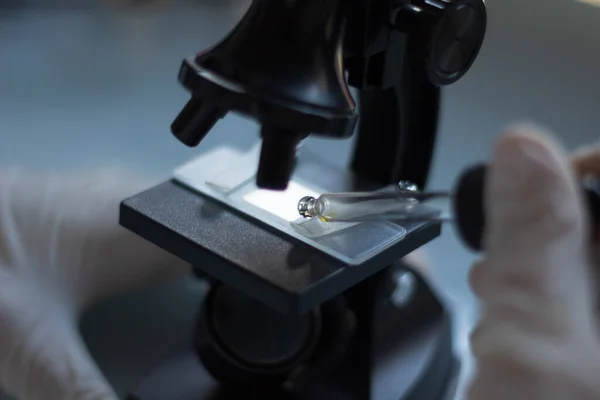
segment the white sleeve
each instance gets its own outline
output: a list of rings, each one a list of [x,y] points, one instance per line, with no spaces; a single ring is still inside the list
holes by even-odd
[[[117,225],[119,204],[124,199],[148,187],[147,181],[124,171],[109,169],[78,174],[34,173],[20,170],[0,171],[0,382],[6,391],[21,400],[112,400],[117,398],[91,358],[78,332],[77,320],[80,312],[94,302],[112,295],[159,283],[187,271],[187,264]]]

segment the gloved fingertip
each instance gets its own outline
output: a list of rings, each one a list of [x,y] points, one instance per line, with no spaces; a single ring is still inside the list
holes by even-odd
[[[489,222],[488,229],[493,233],[506,235],[511,233],[525,235],[533,234],[532,229],[539,229],[543,226],[532,222],[553,221],[546,216],[557,214],[557,221],[567,217],[573,219],[580,217],[572,211],[577,208],[578,200],[576,188],[566,157],[560,146],[544,131],[529,125],[519,125],[509,129],[498,141],[494,153],[489,180],[486,189],[486,206]]]
[[[586,289],[587,263],[585,248],[589,235],[583,197],[566,155],[561,146],[545,131],[526,125],[519,125],[508,130],[497,143],[485,188],[486,222],[484,238],[486,269],[473,271],[471,284],[477,283],[478,296],[497,303],[501,297],[521,295],[529,301],[539,301],[551,315],[572,302],[587,304],[589,294]],[[567,296],[571,296],[569,288],[579,286],[578,294],[567,301]],[[548,303],[548,299],[553,299],[553,306]],[[565,322],[561,316],[558,321]]]
[[[542,170],[551,170],[556,168],[561,165],[561,151],[558,145],[549,132],[543,128],[530,123],[521,123],[509,127],[498,141],[495,148],[493,160],[493,166],[500,170],[502,176],[509,179],[511,183],[520,183],[527,179],[531,173],[538,173]]]

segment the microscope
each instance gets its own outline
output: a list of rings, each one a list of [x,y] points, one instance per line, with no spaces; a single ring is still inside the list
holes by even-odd
[[[170,127],[173,135],[186,146],[196,147],[210,130],[231,111],[260,123],[260,144],[247,154],[234,151],[217,151],[182,168],[174,178],[121,202],[120,225],[190,263],[199,278],[210,284],[205,299],[200,299],[197,322],[188,351],[161,364],[130,395],[129,400],[303,399],[352,400],[436,400],[453,398],[460,364],[453,352],[452,318],[444,303],[429,285],[425,272],[403,262],[403,257],[441,235],[441,222],[359,223],[328,231],[316,222],[311,236],[290,228],[292,220],[276,215],[270,197],[294,209],[298,191],[329,192],[385,189],[402,182],[424,189],[435,145],[441,86],[453,84],[467,72],[479,53],[486,29],[486,10],[483,0],[254,0],[239,23],[220,43],[183,61],[178,80],[192,96]],[[305,155],[299,145],[310,135],[336,139],[348,139],[357,131],[351,167],[341,170],[314,155]],[[356,103],[349,87],[358,94]]]

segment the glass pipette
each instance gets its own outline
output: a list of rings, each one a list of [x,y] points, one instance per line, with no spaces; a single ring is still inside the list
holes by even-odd
[[[326,222],[345,221],[362,221],[382,219],[401,221],[452,221],[465,244],[474,251],[480,251],[482,247],[482,238],[485,227],[484,194],[485,177],[487,169],[486,165],[480,164],[465,171],[459,178],[452,191],[440,192],[422,192],[407,190],[401,190],[394,192],[358,192],[323,194],[317,198],[311,197],[303,197],[298,204],[298,212],[306,218],[316,217]],[[600,225],[600,179],[582,182],[582,189],[593,224]],[[450,212],[440,213],[440,209],[429,205],[431,200],[444,200],[448,207],[442,207]]]
[[[447,200],[451,195],[447,192],[426,193],[398,191],[396,192],[356,192],[323,194],[317,198],[309,196],[302,198],[298,204],[298,210],[301,216],[308,218],[316,217],[325,222],[356,222],[381,219],[396,220],[419,220],[425,221],[450,219],[449,215],[441,214],[439,209],[429,206],[428,202],[432,200]]]

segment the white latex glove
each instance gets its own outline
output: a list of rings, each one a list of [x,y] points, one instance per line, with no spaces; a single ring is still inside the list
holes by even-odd
[[[519,127],[500,138],[495,152],[487,185],[486,202],[488,223],[485,241],[485,258],[471,270],[471,285],[483,305],[481,321],[471,337],[472,349],[478,365],[469,393],[469,400],[522,399],[559,400],[600,399],[600,346],[595,309],[596,290],[592,277],[592,244],[587,216],[570,163],[562,150],[546,135],[532,127]]]
[[[186,271],[187,266],[180,260],[117,225],[120,201],[151,186],[141,178],[118,170],[107,170],[71,175],[0,170],[0,383],[6,391],[21,400],[116,400],[115,394],[91,358],[78,332],[78,316],[87,306],[109,296],[158,283]]]

